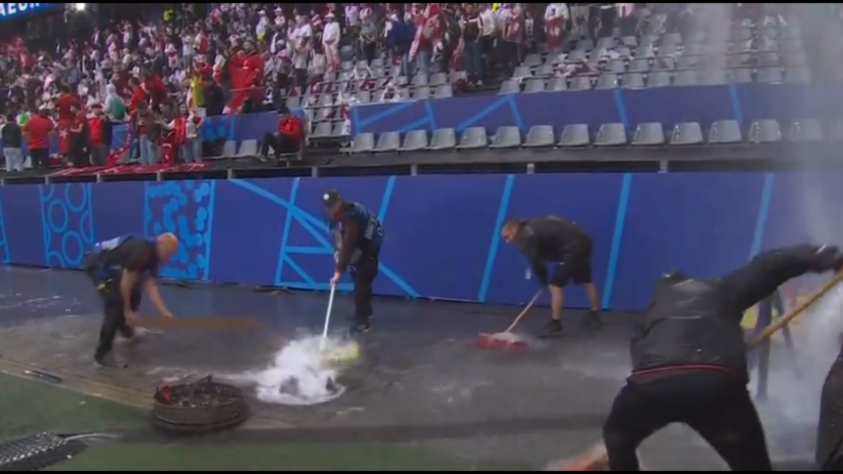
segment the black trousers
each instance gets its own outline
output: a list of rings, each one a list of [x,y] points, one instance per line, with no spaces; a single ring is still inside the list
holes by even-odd
[[[771,471],[772,467],[767,449],[764,432],[750,395],[743,381],[733,375],[710,372],[695,372],[639,383],[627,383],[617,396],[604,426],[603,434],[611,471],[639,471],[639,466],[636,451],[641,443],[652,434],[671,423],[684,423],[703,437],[734,471]]]
[[[371,317],[373,313],[372,305],[373,289],[373,283],[379,271],[379,257],[377,253],[369,256],[363,255],[350,272],[354,283],[353,296],[354,296],[355,308],[354,316],[356,321],[364,321]]]
[[[49,157],[49,150],[45,149],[39,149],[35,150],[30,150],[31,161],[31,165],[33,169],[45,169],[49,167],[47,161]]]
[[[120,277],[110,278],[99,272],[99,267],[96,260],[96,256],[89,256],[85,258],[84,267],[86,273],[93,283],[103,303],[104,320],[101,326],[99,340],[95,353],[95,357],[100,358],[111,352],[115,337],[119,334],[124,337],[129,338],[133,337],[135,333],[134,328],[127,323],[124,311],[124,303],[120,288]],[[138,283],[134,288],[131,295],[130,308],[134,311],[138,311],[142,297],[142,283]]]
[[[280,133],[274,134],[268,132],[265,133],[260,152],[262,156],[268,156],[269,150],[271,148],[275,156],[284,153],[294,153],[298,151],[298,148],[295,140],[288,136]]]

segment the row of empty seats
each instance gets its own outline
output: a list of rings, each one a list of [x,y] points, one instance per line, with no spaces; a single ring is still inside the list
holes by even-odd
[[[431,136],[427,130],[413,130],[403,136],[398,132],[384,132],[377,137],[372,133],[361,133],[354,137],[350,153],[376,153],[461,150],[533,148],[605,146],[659,146],[664,145],[683,146],[709,144],[774,143],[786,140],[797,142],[821,141],[827,138],[843,142],[843,121],[834,123],[826,134],[821,121],[814,119],[792,121],[784,134],[778,120],[758,120],[751,123],[745,136],[739,123],[734,120],[714,121],[706,134],[698,122],[677,123],[668,132],[660,122],[638,124],[631,137],[623,123],[609,123],[601,125],[593,137],[587,124],[568,124],[558,134],[552,125],[537,125],[530,127],[525,137],[517,126],[501,126],[491,138],[485,127],[468,127],[459,136],[453,128],[436,129]]]
[[[674,73],[660,71],[647,74],[633,73],[621,74],[603,73],[598,76],[583,75],[571,77],[557,77],[549,79],[534,78],[522,81],[511,79],[504,81],[500,87],[499,94],[530,93],[552,91],[579,91],[595,89],[613,89],[618,87],[635,89],[651,87],[709,85],[721,85],[731,83],[751,83],[755,82],[772,84],[785,83],[807,83],[811,81],[811,74],[809,68],[792,68],[784,71],[780,68],[765,68],[756,70],[748,68],[741,69],[702,71],[685,70]]]

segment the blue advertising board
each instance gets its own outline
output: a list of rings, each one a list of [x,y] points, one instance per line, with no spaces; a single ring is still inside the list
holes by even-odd
[[[177,233],[183,245],[163,274],[170,278],[324,290],[333,271],[333,251],[321,207],[321,194],[332,188],[376,211],[386,230],[381,270],[375,286],[377,294],[518,304],[530,299],[538,285],[525,277],[526,262],[522,254],[499,240],[499,230],[506,217],[557,214],[576,221],[594,236],[594,275],[605,309],[636,310],[646,305],[654,281],[666,270],[680,268],[698,277],[714,277],[736,268],[763,249],[807,241],[843,243],[843,224],[836,217],[836,203],[843,201],[843,173],[742,173],[473,175],[330,178],[284,178],[0,186],[0,262],[77,269],[84,253],[95,242],[130,232],[150,236],[167,231]],[[584,291],[572,289],[565,301],[572,307],[586,306]]]
[[[60,3],[0,3],[0,21],[17,19],[39,13],[47,12],[52,10],[57,11],[64,4]]]

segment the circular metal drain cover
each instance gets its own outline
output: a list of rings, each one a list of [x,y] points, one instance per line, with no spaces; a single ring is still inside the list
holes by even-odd
[[[187,433],[203,433],[233,427],[248,419],[248,407],[241,390],[235,386],[214,381],[209,376],[197,382],[178,384],[161,387],[156,391],[150,418],[153,426],[169,431]]]

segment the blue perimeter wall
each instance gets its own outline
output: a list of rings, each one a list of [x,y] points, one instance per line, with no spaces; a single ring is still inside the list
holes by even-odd
[[[606,308],[631,311],[646,305],[654,280],[663,272],[677,267],[699,276],[714,276],[739,266],[763,248],[805,241],[841,241],[843,231],[835,209],[843,199],[843,174],[612,174],[494,175],[327,178],[283,178],[239,180],[0,186],[0,259],[4,263],[78,268],[83,252],[95,242],[126,233],[153,235],[168,230],[179,235],[183,243],[176,258],[163,273],[164,277],[324,290],[333,270],[332,249],[321,212],[319,196],[331,187],[379,212],[387,233],[376,291],[381,294],[519,304],[529,299],[538,286],[525,278],[526,263],[520,254],[498,240],[500,224],[509,216],[531,216],[552,213],[568,217],[592,233],[595,239],[594,274]],[[584,291],[572,290],[567,301],[573,307],[586,306]]]
[[[843,117],[839,105],[843,100],[843,87],[838,85],[768,84],[734,84],[718,86],[678,86],[631,90],[622,89],[531,93],[459,97],[451,99],[437,99],[387,104],[369,104],[352,107],[352,133],[398,131],[404,133],[417,129],[455,128],[458,133],[471,126],[484,126],[492,133],[498,126],[519,126],[524,133],[533,125],[554,125],[559,131],[567,124],[586,123],[594,132],[603,123],[624,123],[629,130],[644,122],[660,122],[668,128],[679,122],[700,122],[706,128],[714,121],[735,119],[745,127],[753,120],[776,119],[786,126],[789,121],[808,118],[826,119]]]

